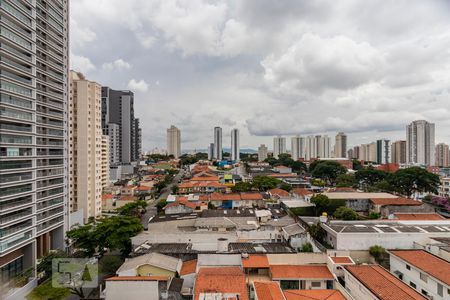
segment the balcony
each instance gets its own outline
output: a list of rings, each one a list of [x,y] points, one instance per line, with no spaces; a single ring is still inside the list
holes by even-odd
[[[0,177],[0,183],[10,183],[14,182],[30,180],[33,179],[32,174],[31,172],[27,172],[25,173],[21,173],[5,174],[1,174]],[[0,202],[0,211],[2,206],[2,205]]]
[[[16,198],[9,200],[0,202],[0,211],[5,211],[12,208],[18,208],[24,205],[28,205],[32,204],[33,200],[31,195],[26,196],[17,198]]]
[[[31,217],[32,215],[32,208],[29,208],[22,210],[6,214],[0,216],[0,225],[6,224],[17,220],[22,219],[26,217]]]
[[[39,233],[59,223],[63,224],[62,223],[64,219],[63,215],[54,219],[50,220],[38,225],[37,228],[37,232]]]
[[[0,242],[0,252],[4,252],[9,249],[33,237],[32,230],[28,231],[19,235],[15,235],[12,237],[4,241]]]
[[[15,233],[26,229],[32,226],[32,222],[31,220],[27,220],[27,221],[8,227],[1,229],[0,230],[0,238],[2,238]]]

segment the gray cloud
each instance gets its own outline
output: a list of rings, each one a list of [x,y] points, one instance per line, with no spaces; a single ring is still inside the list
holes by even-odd
[[[83,72],[91,79],[113,88],[135,90],[136,112],[143,126],[144,149],[165,146],[165,129],[173,123],[182,130],[183,148],[204,148],[212,140],[213,126],[224,127],[224,137],[234,126],[241,129],[241,143],[243,147],[255,147],[260,143],[271,144],[271,135],[285,134],[333,133],[342,129],[350,133],[350,141],[357,143],[380,137],[403,138],[405,125],[416,118],[426,118],[437,123],[437,141],[450,141],[448,113],[450,70],[450,9],[447,1],[403,1],[347,0],[336,2],[324,1],[284,1],[266,0],[234,1],[116,0],[101,1],[79,0],[71,4],[71,62],[73,68]]]

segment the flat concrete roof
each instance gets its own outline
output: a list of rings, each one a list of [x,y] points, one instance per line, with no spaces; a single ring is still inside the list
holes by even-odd
[[[354,192],[326,192],[322,194],[324,195],[331,199],[374,199],[381,198],[379,199],[393,198],[397,198],[399,197],[388,193],[376,193]]]

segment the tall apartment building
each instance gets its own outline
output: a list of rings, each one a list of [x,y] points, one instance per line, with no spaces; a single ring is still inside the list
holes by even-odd
[[[407,163],[412,164],[420,164],[424,165],[431,166],[435,165],[435,123],[430,123],[424,120],[416,120],[406,127],[406,145]]]
[[[67,177],[68,172],[67,155],[68,43],[68,0],[41,0],[31,1],[1,0],[0,7],[0,148],[0,275],[1,282],[0,298],[11,299],[22,299],[36,285],[35,261],[51,249],[64,248],[64,234],[68,224],[67,211],[68,194]],[[24,278],[26,285],[17,285],[17,278],[26,270],[32,271]]]
[[[308,160],[319,158],[327,158],[331,157],[331,146],[330,139],[331,138],[326,135],[322,136],[321,135],[317,135],[315,136],[311,135],[306,137],[305,148],[305,159]]]
[[[360,159],[360,146],[354,146],[353,149],[353,157],[350,158],[356,159]]]
[[[406,141],[404,140],[400,140],[392,143],[391,148],[391,159],[392,163],[402,164],[406,164],[407,160],[406,153]]]
[[[375,142],[371,142],[373,143],[366,144],[362,144],[360,147],[360,155],[359,159],[362,160],[366,161],[375,162],[377,161],[377,143]]]
[[[133,151],[132,149],[133,156],[134,154],[133,161],[135,161],[139,160],[142,153],[142,129],[140,125],[140,120],[139,118],[135,118],[134,123],[134,130],[135,134],[134,145],[135,145]]]
[[[215,127],[214,130],[214,159],[218,160],[222,160],[223,156],[222,139],[222,128],[220,127]]]
[[[118,160],[117,164],[128,164],[131,162],[136,161],[139,157],[139,147],[136,146],[139,135],[139,122],[136,123],[134,113],[134,94],[130,91],[124,91],[114,90],[108,87],[102,87],[102,123],[103,133],[107,135],[112,135],[115,133],[110,133],[110,123],[118,125],[119,141],[116,143],[110,141],[110,147],[117,146],[118,149],[112,149],[109,155],[113,156],[115,152],[118,153]],[[114,161],[111,157],[110,162]]]
[[[262,162],[268,158],[268,149],[266,145],[262,144],[258,147],[258,161]]]
[[[297,160],[301,158],[305,158],[305,139],[304,137],[296,136],[291,138],[291,156],[293,160]]]
[[[101,153],[101,169],[102,187],[103,189],[109,186],[110,181],[109,180],[109,158],[110,160],[109,151],[110,148],[109,143],[109,137],[106,135],[102,135],[102,139],[101,146],[102,144]]]
[[[69,147],[70,177],[69,175],[70,193],[70,213],[82,211],[84,221],[91,217],[95,218],[101,215],[102,176],[103,158],[102,154],[103,146],[103,137],[101,123],[101,87],[98,83],[87,80],[81,73],[70,71],[69,125],[69,136],[70,142]]]
[[[110,165],[116,165],[120,163],[120,131],[120,127],[118,124],[112,123],[108,123],[106,131],[104,128],[103,133],[107,132],[107,134],[109,141],[109,159]]]
[[[171,127],[167,129],[167,151],[168,155],[173,155],[175,158],[179,158],[181,154],[181,134],[179,129],[173,125],[171,125]]]
[[[335,139],[334,156],[334,157],[339,158],[345,158],[347,155],[347,136],[345,133],[341,132],[340,132],[336,135]]]
[[[240,161],[240,149],[239,130],[237,129],[233,129],[231,132],[231,160],[236,162]]]
[[[277,159],[279,159],[278,158],[280,154],[287,153],[286,148],[286,138],[284,137],[280,137],[280,136],[278,137],[274,137],[273,144],[273,157]]]
[[[390,141],[385,139],[381,139],[376,141],[377,145],[376,156],[377,157],[376,162],[379,164],[386,164],[391,162],[391,152]]]
[[[214,143],[210,143],[208,147],[208,160],[213,160],[214,158]]]
[[[444,167],[448,167],[450,162],[449,159],[449,147],[447,144],[443,143],[440,143],[436,145],[436,151],[435,149],[436,154],[435,165],[437,166]]]

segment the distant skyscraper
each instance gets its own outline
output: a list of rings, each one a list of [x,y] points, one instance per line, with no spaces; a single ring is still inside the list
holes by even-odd
[[[449,161],[449,147],[447,144],[443,143],[440,143],[436,145],[436,161],[435,165],[437,166],[444,167],[448,167],[450,162]]]
[[[352,159],[356,158],[354,156],[354,149],[352,148],[347,151],[347,155],[348,159]]]
[[[360,147],[360,157],[359,159],[364,161],[375,162],[377,161],[377,143],[375,142],[371,142],[373,143],[366,144],[362,144]]]
[[[239,130],[237,129],[233,129],[231,132],[231,160],[234,161],[240,161],[240,149]]]
[[[407,160],[406,155],[406,141],[404,140],[398,140],[400,141],[393,142],[391,146],[391,159],[392,163],[402,164],[406,164]]]
[[[339,158],[345,158],[347,154],[347,136],[345,133],[341,132],[340,132],[336,135],[335,142],[334,153],[334,157]]]
[[[214,159],[218,160],[222,160],[223,156],[222,139],[222,128],[220,127],[215,127],[214,130]]]
[[[167,129],[167,147],[168,155],[172,155],[176,158],[179,158],[181,154],[181,134],[179,129],[173,125],[171,125],[171,127]]]
[[[213,160],[214,158],[214,143],[211,143],[208,147],[208,160]]]
[[[434,165],[435,163],[435,123],[430,123],[424,120],[417,120],[408,125],[406,129],[407,155],[407,162],[411,164]]]
[[[287,153],[286,150],[286,138],[284,137],[275,137],[274,140],[273,152],[273,156],[274,158],[278,158],[280,154]]]
[[[291,156],[293,160],[297,160],[300,158],[305,158],[305,138],[303,137],[297,136],[291,138]]]
[[[268,148],[263,144],[261,144],[258,148],[258,161],[263,161],[268,158]]]
[[[354,146],[353,149],[353,156],[350,158],[355,159],[360,159],[360,146]]]
[[[317,157],[323,158],[327,158],[331,157],[331,138],[326,135],[322,136],[316,136],[315,138],[317,145]]]
[[[95,82],[89,81],[80,73],[70,71],[69,125],[69,138],[71,142],[69,146],[70,156],[70,171],[69,182],[71,187],[75,187],[70,190],[70,212],[82,211],[85,223],[91,217],[95,218],[101,215],[102,196],[102,168],[104,164],[102,153],[103,148],[102,139],[103,139],[101,123],[101,86]]]
[[[108,87],[102,87],[102,126],[104,134],[110,135],[109,128],[109,124],[112,123],[119,125],[119,134],[120,138],[118,143],[119,163],[127,164],[138,159],[139,157],[138,149],[136,140],[139,138],[139,124],[136,123],[134,113],[134,94],[130,91],[123,91],[113,90]],[[110,155],[114,155],[111,152]]]
[[[390,163],[391,159],[390,154],[391,156],[390,142],[389,140],[381,139],[382,140],[377,140],[377,149],[376,153],[377,157],[376,162],[379,164],[385,164]]]

